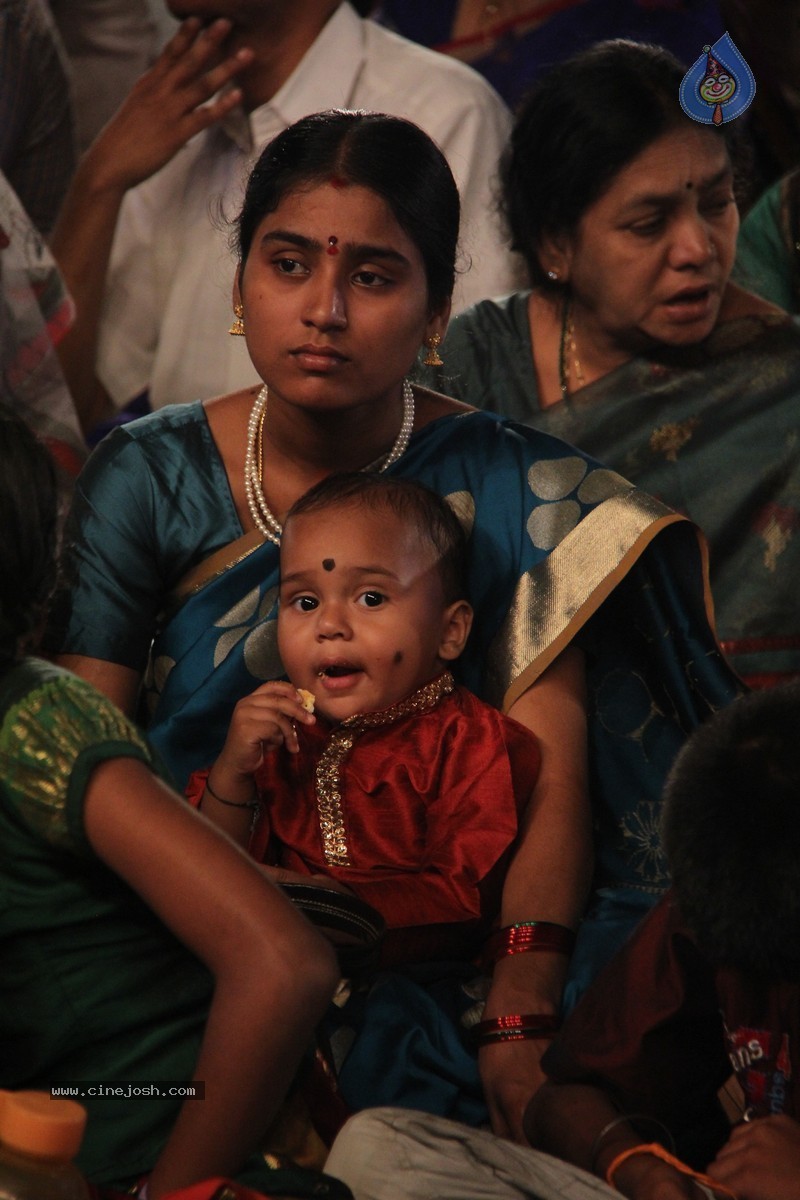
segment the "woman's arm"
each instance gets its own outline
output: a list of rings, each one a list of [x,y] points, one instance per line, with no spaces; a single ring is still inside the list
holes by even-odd
[[[203,1103],[186,1101],[151,1176],[148,1195],[154,1200],[171,1191],[212,1176],[233,1174],[242,1164],[274,1117],[339,977],[334,956],[328,944],[265,878],[247,856],[185,804],[136,759],[114,759],[99,766],[92,774],[85,801],[85,829],[96,854],[140,895],[166,925],[214,974],[216,985],[194,1076],[207,1084]]]
[[[82,655],[64,654],[53,657],[57,664],[72,672],[93,685],[108,698],[127,716],[132,719],[135,715],[142,675],[134,669],[115,663]]]
[[[501,919],[502,926],[530,920],[549,921],[576,929],[584,907],[592,872],[591,820],[588,793],[587,740],[583,653],[572,647],[565,650],[531,688],[513,706],[508,714],[532,730],[539,740],[542,756],[540,775],[523,826],[521,837],[505,882]],[[478,1057],[494,1132],[524,1142],[522,1119],[526,1104],[543,1079],[539,1061],[548,1043],[539,1039],[503,1043],[482,1048]],[[505,957],[496,964],[484,1016],[490,1018],[515,1014],[558,1013],[568,961],[564,955],[550,952],[531,952]]]

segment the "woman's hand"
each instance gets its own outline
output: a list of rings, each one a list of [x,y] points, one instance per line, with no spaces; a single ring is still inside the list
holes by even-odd
[[[800,1200],[800,1123],[785,1114],[769,1116],[738,1125],[733,1129],[730,1137],[708,1168],[708,1175],[733,1190],[741,1200]]]
[[[540,776],[523,819],[513,859],[504,884],[501,925],[533,920],[549,921],[575,929],[582,912],[592,868],[591,820],[588,800],[584,663],[581,651],[569,646],[511,708],[509,714],[537,734],[542,756]],[[538,1039],[532,1042],[516,1041],[481,1049],[478,1064],[495,1133],[525,1142],[522,1126],[523,1108],[544,1079],[538,1063],[548,1043]],[[488,1018],[515,1014],[558,1013],[568,964],[565,954],[537,951],[505,957],[496,964],[484,1016]]]
[[[515,1040],[482,1047],[479,1052],[479,1069],[493,1132],[522,1144],[527,1141],[523,1129],[524,1111],[533,1094],[546,1078],[541,1070],[540,1059],[551,1042],[549,1038],[528,1040]],[[558,1011],[552,997],[560,995],[564,965],[560,956],[550,954],[526,953],[502,959],[495,967],[492,986],[483,1015],[485,1019],[516,1013],[545,1012],[552,1013]],[[545,958],[558,973],[549,997],[533,998],[539,995]]]

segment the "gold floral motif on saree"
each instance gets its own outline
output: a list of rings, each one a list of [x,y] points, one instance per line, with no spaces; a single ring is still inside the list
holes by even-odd
[[[679,451],[690,441],[694,431],[700,423],[698,417],[692,417],[681,423],[669,423],[655,429],[651,435],[649,441],[650,449],[655,453],[661,453],[669,461],[673,462],[677,461]]]

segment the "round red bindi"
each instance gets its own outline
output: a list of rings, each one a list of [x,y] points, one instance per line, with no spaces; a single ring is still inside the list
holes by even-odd
[[[338,244],[338,238],[332,234],[328,239],[328,244],[327,253],[331,255],[335,255],[339,253]]]

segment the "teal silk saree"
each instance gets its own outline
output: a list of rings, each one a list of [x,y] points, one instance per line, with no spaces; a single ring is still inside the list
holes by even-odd
[[[737,694],[738,684],[716,646],[710,621],[703,544],[691,524],[569,446],[545,434],[478,412],[440,418],[417,432],[392,472],[419,479],[446,497],[470,530],[470,594],[476,613],[475,629],[457,669],[459,681],[496,706],[507,709],[574,638],[585,652],[588,678],[592,802],[597,826],[596,886],[613,899],[615,918],[610,944],[665,888],[668,876],[657,830],[662,782],[677,750],[696,723]],[[97,449],[79,482],[71,526],[71,573],[77,581],[67,595],[67,625],[60,649],[142,668],[148,655],[148,731],[152,743],[182,786],[190,770],[211,763],[220,749],[234,704],[263,681],[283,675],[276,647],[277,547],[251,534],[244,537],[201,404],[169,408],[121,428]]]

